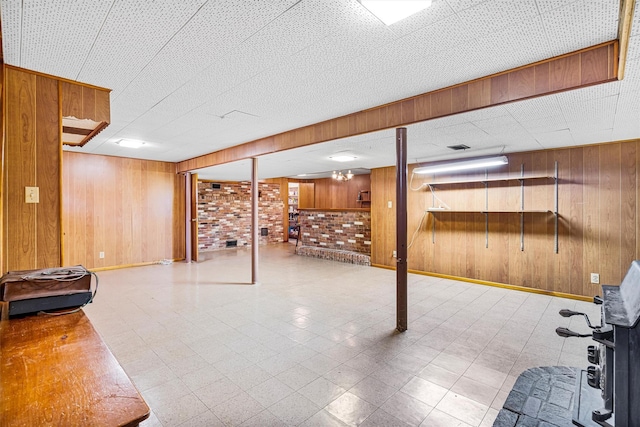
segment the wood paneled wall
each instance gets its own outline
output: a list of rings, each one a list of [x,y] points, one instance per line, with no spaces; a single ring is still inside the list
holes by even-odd
[[[520,214],[500,213],[489,214],[488,248],[485,247],[485,222],[483,214],[442,212],[427,215],[409,252],[409,269],[586,296],[600,294],[600,285],[590,284],[590,273],[600,273],[600,284],[620,284],[632,260],[640,258],[640,241],[637,237],[640,227],[640,206],[637,201],[639,196],[640,140],[631,141],[562,149],[510,154],[508,166],[490,172],[490,176],[518,177],[523,163],[526,175],[554,175],[554,161],[558,161],[559,239],[559,253],[554,253],[554,223],[552,214],[524,214],[524,251],[520,251]],[[372,170],[372,264],[395,266],[391,253],[395,248],[395,209],[388,208],[388,200],[395,204],[395,167]],[[481,210],[485,204],[484,185],[476,183],[436,188],[436,195],[453,209]],[[520,184],[515,182],[489,184],[488,201],[491,210],[519,210],[521,201]],[[525,181],[525,209],[554,209],[554,180]],[[430,191],[424,188],[419,191],[408,191],[409,239],[416,229],[425,210],[434,203]],[[470,179],[485,177],[483,173],[463,175]],[[413,187],[418,187],[423,180],[414,178]],[[435,220],[435,243],[432,240]]]
[[[175,173],[175,164],[162,162],[84,154],[72,152],[63,152],[63,208],[64,258],[67,265],[81,264],[89,268],[132,265],[158,261],[164,259],[182,259],[185,255],[185,210],[184,177]],[[104,252],[104,259],[99,258],[99,252]]]
[[[4,91],[5,122],[3,164],[3,212],[2,271],[54,267],[60,265],[60,174],[61,148],[59,118],[59,93],[57,80],[12,68],[5,68]],[[39,187],[39,203],[25,203],[25,187]]]
[[[312,180],[315,184],[315,208],[325,209],[340,208],[370,208],[368,203],[363,204],[357,202],[358,191],[370,191],[371,183],[369,174],[363,175],[355,175],[352,180],[342,182],[329,178]]]
[[[410,124],[473,110],[608,82],[617,79],[617,59],[618,41],[614,40],[578,51],[438,90],[296,129],[242,144],[178,163],[178,171],[183,172],[313,144]]]

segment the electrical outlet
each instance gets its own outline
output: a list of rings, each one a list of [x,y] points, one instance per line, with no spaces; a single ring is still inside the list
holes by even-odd
[[[592,273],[590,274],[591,278],[591,283],[594,284],[598,284],[600,283],[599,274],[597,273]]]
[[[104,252],[99,252],[99,258],[102,259],[106,256],[105,255]]]
[[[393,258],[396,258],[397,256],[397,251],[395,250],[393,250],[392,255]]]
[[[392,205],[392,201],[388,201],[387,206],[389,207],[387,208],[392,208],[393,204]]]

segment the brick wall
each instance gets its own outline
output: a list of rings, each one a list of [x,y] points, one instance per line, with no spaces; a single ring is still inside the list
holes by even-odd
[[[299,220],[301,227],[301,237],[300,242],[303,246],[307,246],[355,252],[371,255],[371,229],[370,212],[366,211],[309,211],[301,210]]]
[[[226,182],[220,182],[220,189],[212,189],[212,182],[198,182],[198,240],[199,250],[204,251],[226,248],[226,242],[230,240],[237,240],[237,247],[250,246],[251,234],[251,185],[247,182],[234,183]],[[283,242],[283,202],[280,196],[280,184],[264,184],[260,183],[259,188],[259,228],[267,228],[269,236],[260,236],[259,240],[260,244]]]

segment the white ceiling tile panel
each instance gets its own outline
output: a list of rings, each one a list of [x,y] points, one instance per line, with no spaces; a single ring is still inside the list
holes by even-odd
[[[576,1],[577,0],[535,0],[538,7],[539,13],[543,14],[554,9],[560,8],[565,6]]]
[[[443,0],[448,3],[451,8],[456,12],[460,12],[467,9],[474,7],[482,3],[487,0]]]
[[[2,36],[3,58],[5,63],[18,66],[21,66],[21,53],[22,31],[22,0],[2,0],[0,4],[2,15]]]
[[[23,3],[20,63],[15,65],[34,70],[46,69],[48,73],[75,80],[81,66],[89,52],[112,5],[113,1],[97,1],[60,0],[55,2],[44,0],[25,0]]]
[[[486,62],[501,64],[502,69],[495,71],[501,71],[519,66],[522,64],[536,62],[550,57],[549,52],[549,43],[546,35],[542,18],[537,15],[520,23],[506,27],[498,31],[493,32],[479,39],[482,51],[480,53],[483,58],[492,58],[492,61]]]
[[[590,105],[594,107],[602,104],[599,100],[608,99],[617,96],[620,91],[620,86],[621,82],[617,81],[600,85],[588,87],[570,91],[562,92],[554,95],[562,107],[564,112],[570,112],[573,106],[584,105]]]
[[[522,122],[543,118],[562,116],[561,104],[556,94],[548,96],[530,99],[519,102],[509,103],[504,106],[505,110],[509,112],[517,121]]]
[[[244,40],[276,18],[282,11],[269,3],[259,2],[235,2],[231,0],[222,0],[208,3],[174,36],[135,79],[135,85],[127,89],[126,93],[116,95],[112,98],[117,100],[119,96],[126,96],[127,100],[136,99],[144,99],[148,109],[214,62],[220,55],[224,55],[241,44]]]
[[[437,134],[442,135],[455,135],[459,133],[467,133],[476,131],[483,132],[472,123],[465,122],[458,124],[436,128]]]
[[[460,114],[459,116],[468,121],[473,122],[485,120],[499,117],[509,115],[509,113],[505,107],[505,105],[498,106],[476,110]],[[506,104],[507,106],[514,104]]]
[[[640,35],[636,35],[630,39],[630,41],[627,53],[627,61],[631,61],[635,60],[640,59]]]
[[[611,141],[611,137],[612,131],[611,129],[595,130],[581,131],[572,131],[571,134],[575,145],[585,145],[590,144],[607,142]],[[561,141],[554,147],[563,146]]]
[[[619,96],[618,101],[616,108],[616,114],[623,116],[627,114],[637,114],[640,110],[640,91],[626,91]]]
[[[632,22],[632,30],[631,34],[632,36],[636,36],[640,35],[640,1],[636,0],[634,8],[634,14]]]
[[[532,134],[550,132],[564,129],[568,129],[569,125],[562,114],[559,114],[551,116],[529,120],[521,122],[522,127]]]
[[[503,116],[494,117],[486,119],[477,120],[472,123],[479,128],[486,131],[492,131],[498,129],[498,130],[507,126],[513,125],[519,123],[510,115],[501,115]]]
[[[584,0],[571,3],[566,6],[542,14],[546,32],[550,45],[552,56],[559,55],[617,38],[617,25],[619,4],[619,0]]]
[[[198,10],[207,0],[196,0],[176,2],[171,0],[153,1],[115,1],[110,11],[108,18],[104,23],[89,55],[78,76],[78,80],[89,82],[97,82],[118,92],[124,89],[157,53]],[[125,33],[129,40],[136,42],[124,43],[113,43]],[[105,58],[109,59],[110,67],[104,67]]]
[[[614,96],[607,98],[603,98],[582,103],[575,103],[563,105],[563,115],[565,119],[570,126],[576,126],[591,127],[603,120],[611,122],[615,115],[618,96]],[[612,127],[612,122],[606,127]]]
[[[419,52],[426,51],[431,54],[442,51],[446,51],[474,39],[473,32],[461,31],[465,25],[464,21],[458,15],[450,15],[439,21],[415,31],[410,34],[399,39],[392,44],[384,47],[383,50],[388,52],[391,49],[400,49],[409,51],[416,57],[422,57]]]
[[[561,130],[545,133],[541,133],[536,135],[536,139],[543,148],[551,148],[561,146],[572,145],[576,145],[570,132],[567,128],[563,130]]]
[[[516,136],[524,136],[529,135],[525,128],[521,124],[517,123],[511,123],[509,124],[504,124],[500,127],[495,127],[488,129],[485,131],[491,138],[495,139],[501,136],[505,136],[508,140]]]
[[[620,82],[621,93],[623,92],[630,91],[634,92],[636,91],[640,91],[640,58],[631,61],[627,61],[625,69],[625,77],[622,82]],[[640,37],[637,41],[640,42]]]
[[[520,0],[518,1],[490,1],[484,2],[459,12],[458,15],[462,21],[465,30],[479,36],[485,36],[510,26],[519,25],[531,19],[538,14],[538,10],[535,0]]]

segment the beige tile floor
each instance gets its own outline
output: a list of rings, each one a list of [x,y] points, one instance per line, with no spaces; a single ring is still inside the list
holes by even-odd
[[[250,252],[244,248],[207,254],[207,260],[192,264],[178,263],[100,272],[100,287],[95,301],[85,311],[153,410],[151,416],[142,426],[345,426],[491,426],[518,374],[529,367],[551,365],[586,366],[585,349],[589,340],[561,339],[553,332],[558,325],[585,331],[582,319],[562,319],[557,313],[560,307],[586,311],[599,321],[598,307],[588,303],[418,275],[409,276],[409,330],[401,334],[395,332],[395,271],[295,256],[292,245],[283,244],[260,248],[260,285],[250,286]]]

